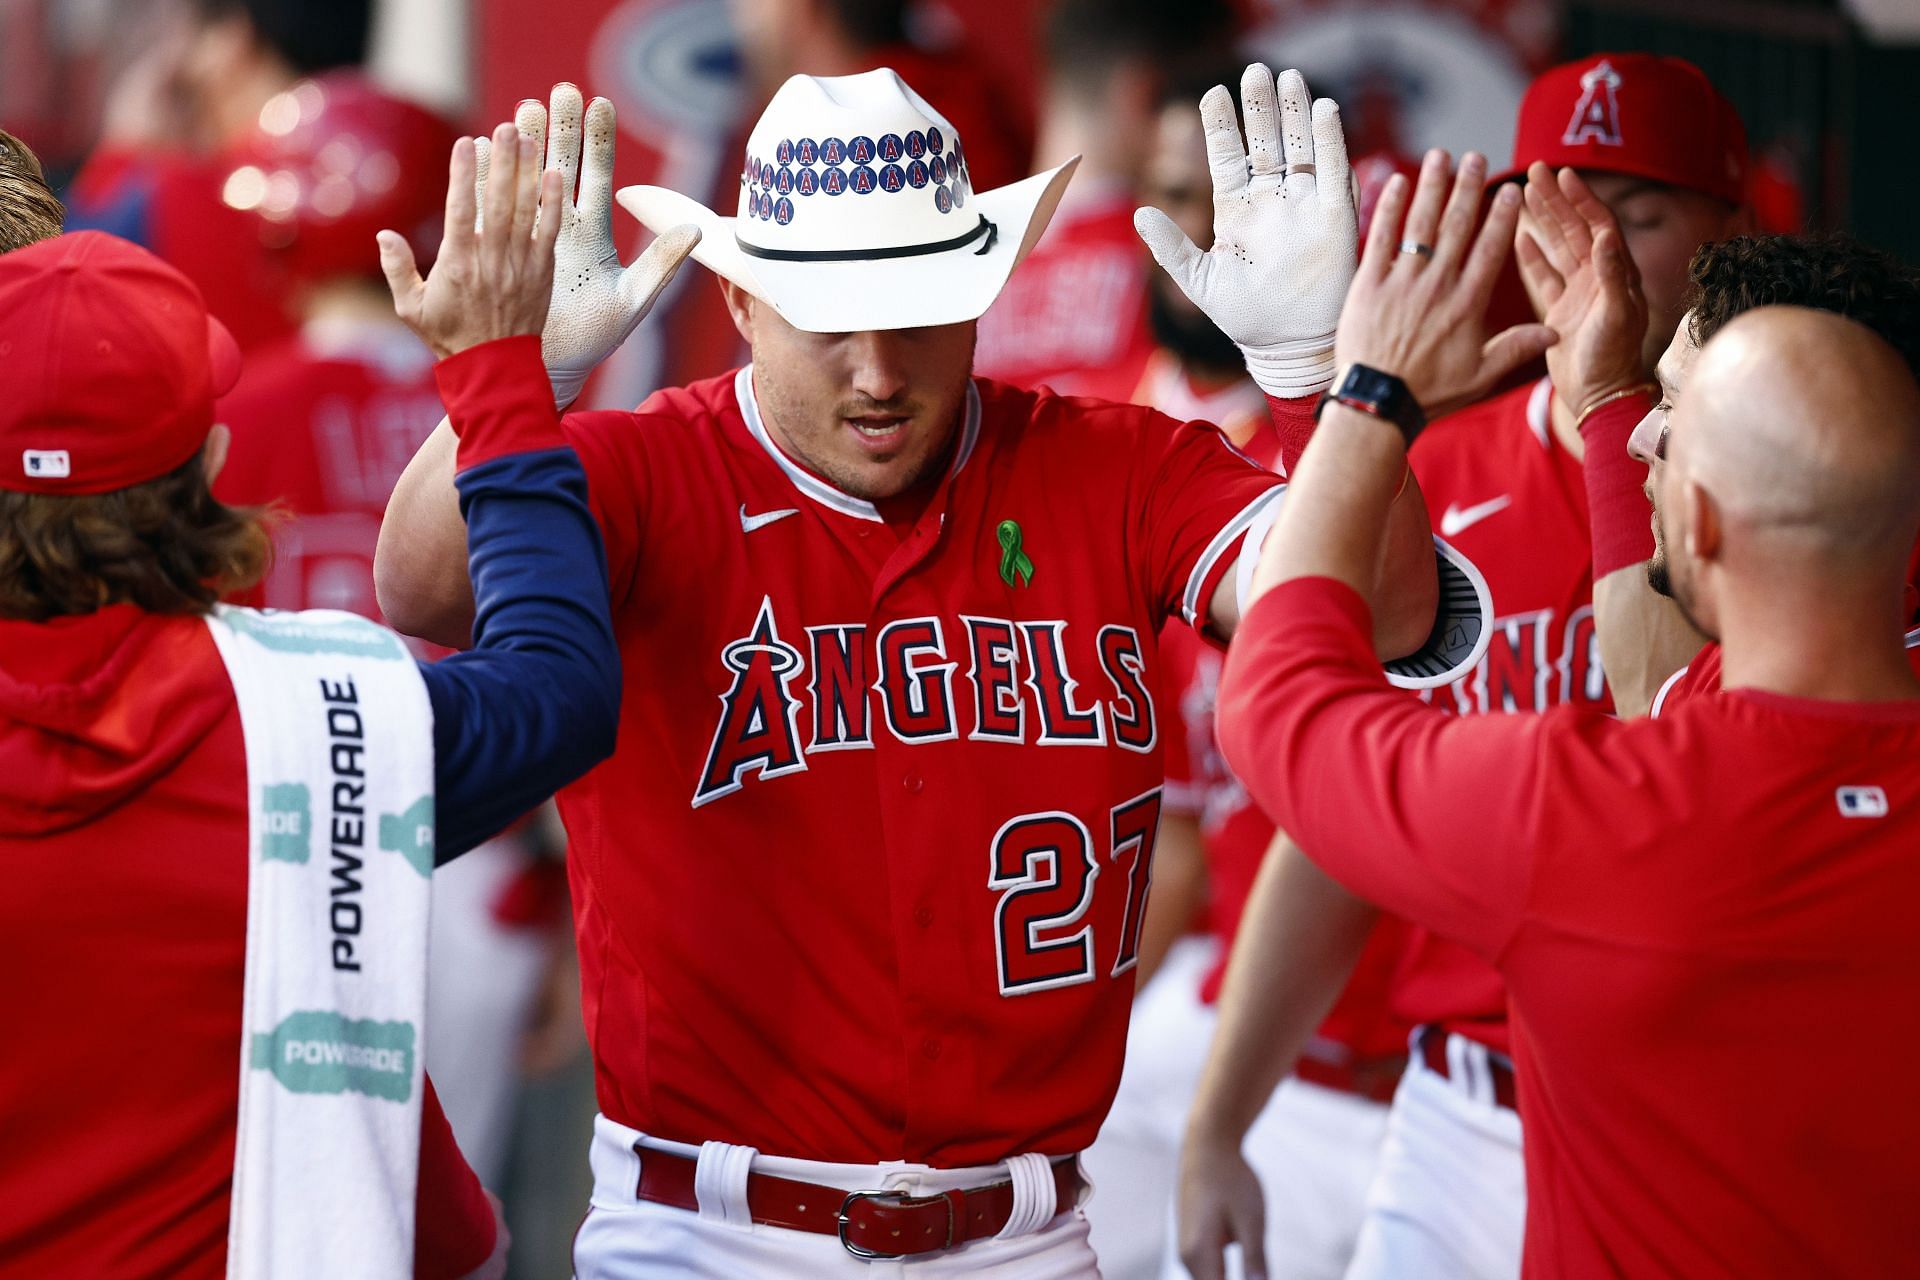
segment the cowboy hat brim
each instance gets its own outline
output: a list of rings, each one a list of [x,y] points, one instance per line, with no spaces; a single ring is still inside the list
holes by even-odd
[[[901,257],[844,261],[790,261],[752,256],[739,246],[735,218],[723,216],[679,192],[655,186],[629,186],[615,193],[619,204],[655,234],[689,222],[699,227],[703,236],[692,257],[766,303],[795,328],[808,332],[843,333],[955,324],[979,318],[995,300],[1009,276],[1043,233],[1079,161],[1078,155],[1058,167],[973,197],[972,208],[996,228],[989,247],[982,253],[978,241],[951,250]]]

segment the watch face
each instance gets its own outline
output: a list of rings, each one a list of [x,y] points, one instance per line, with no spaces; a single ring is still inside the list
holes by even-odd
[[[1384,406],[1392,399],[1396,381],[1390,377],[1368,367],[1356,365],[1350,368],[1343,393],[1379,406]]]

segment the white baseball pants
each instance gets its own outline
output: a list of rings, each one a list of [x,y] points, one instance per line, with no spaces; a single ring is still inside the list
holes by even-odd
[[[747,1170],[853,1190],[900,1190],[915,1195],[980,1186],[1008,1179],[1007,1165],[938,1170],[920,1164],[844,1165],[758,1155],[750,1149],[711,1142],[700,1148],[653,1139],[599,1116],[590,1155],[595,1179],[591,1207],[573,1244],[575,1280],[794,1280],[941,1280],[946,1277],[985,1277],[994,1280],[1101,1280],[1083,1215],[1076,1206],[1027,1234],[974,1241],[947,1252],[906,1259],[865,1261],[848,1254],[835,1237],[754,1224],[747,1213],[745,1191]],[[636,1153],[634,1143],[701,1158],[699,1212],[639,1201],[634,1194],[644,1150]]]
[[[1465,1065],[1450,1078],[1432,1071],[1416,1052],[1395,1095],[1379,1169],[1368,1197],[1367,1214],[1347,1280],[1401,1280],[1406,1277],[1447,1277],[1451,1280],[1515,1280],[1520,1275],[1525,1207],[1525,1183],[1519,1115],[1495,1103],[1484,1064],[1463,1063],[1487,1051],[1466,1037],[1449,1036],[1450,1063]]]

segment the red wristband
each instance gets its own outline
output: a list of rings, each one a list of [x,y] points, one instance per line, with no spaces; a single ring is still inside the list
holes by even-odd
[[[1282,399],[1267,395],[1272,422],[1278,435],[1280,448],[1280,474],[1289,478],[1295,469],[1315,428],[1314,408],[1317,397],[1310,396],[1296,399]]]
[[[444,359],[435,366],[435,378],[453,428],[460,441],[456,466],[461,471],[508,454],[559,448],[566,444],[541,356],[540,339],[534,335],[522,335],[483,343]]]
[[[1648,468],[1628,455],[1627,446],[1633,430],[1652,408],[1653,396],[1644,392],[1615,399],[1594,408],[1579,426],[1584,448],[1584,475],[1588,498],[1595,581],[1617,570],[1648,561],[1655,551],[1650,524],[1650,508],[1642,491]]]

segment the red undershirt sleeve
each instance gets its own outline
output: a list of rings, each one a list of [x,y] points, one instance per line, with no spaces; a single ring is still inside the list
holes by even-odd
[[[1268,395],[1267,400],[1272,422],[1280,441],[1280,474],[1288,477],[1295,470],[1316,425],[1314,410],[1316,398],[1310,397],[1283,399]]]
[[[1229,763],[1267,814],[1332,876],[1361,897],[1493,957],[1503,950],[1522,920],[1540,841],[1547,719],[1533,716],[1452,717],[1387,684],[1372,652],[1370,611],[1357,593],[1330,578],[1306,578],[1286,582],[1260,598],[1242,621],[1221,679],[1218,732]]]
[[[1584,447],[1583,469],[1589,507],[1595,581],[1611,573],[1649,560],[1655,551],[1650,522],[1651,513],[1643,491],[1648,469],[1629,455],[1626,448],[1633,431],[1654,403],[1650,395],[1636,394],[1611,401],[1593,410],[1579,427]]]

